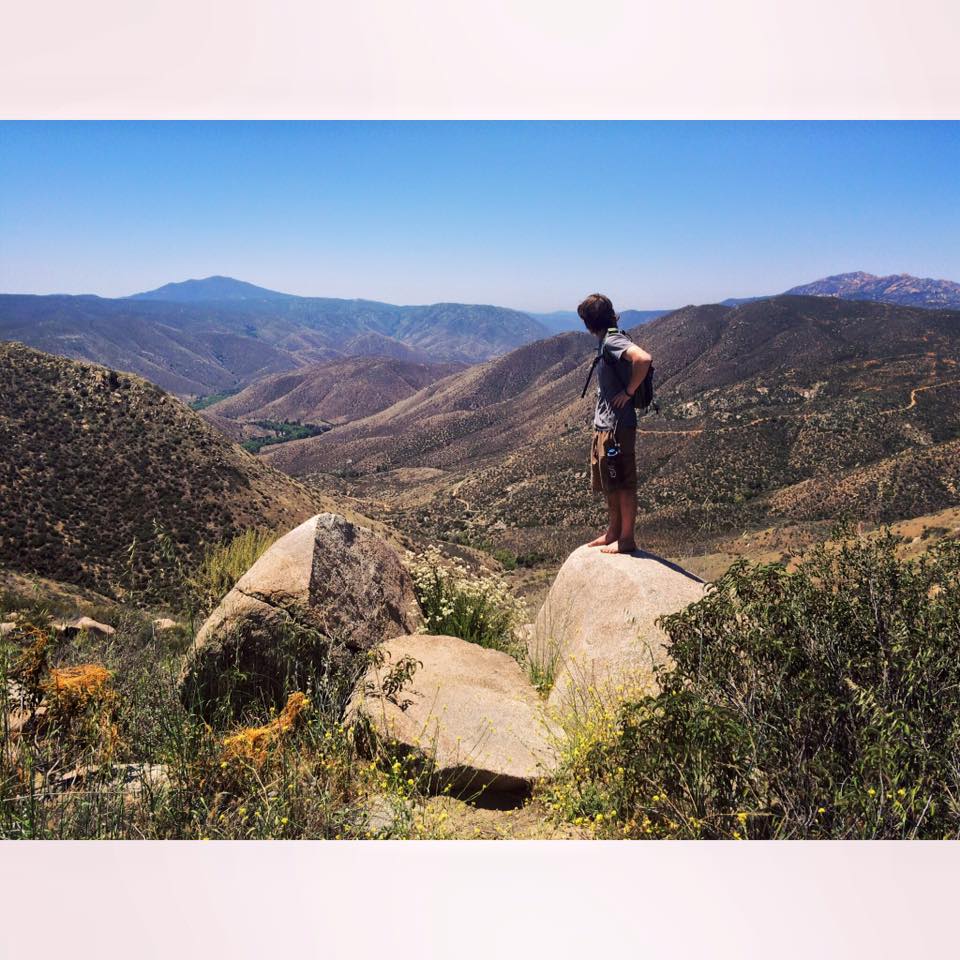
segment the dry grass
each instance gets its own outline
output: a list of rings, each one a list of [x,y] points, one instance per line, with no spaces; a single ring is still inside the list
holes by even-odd
[[[266,725],[255,727],[247,727],[225,738],[223,742],[223,759],[227,761],[240,760],[262,765],[265,761],[269,751],[293,731],[310,705],[310,701],[303,692],[296,691],[289,696],[286,704],[280,714]]]

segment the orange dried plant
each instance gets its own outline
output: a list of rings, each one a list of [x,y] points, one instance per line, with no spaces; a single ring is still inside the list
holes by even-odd
[[[294,692],[289,696],[286,704],[280,714],[271,722],[263,726],[245,728],[223,740],[223,757],[224,761],[243,760],[259,765],[266,760],[270,748],[280,742],[298,725],[304,712],[309,706],[309,700],[303,692]]]

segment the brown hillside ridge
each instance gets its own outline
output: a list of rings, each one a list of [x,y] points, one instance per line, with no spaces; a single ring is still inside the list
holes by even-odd
[[[323,497],[261,463],[215,431],[183,403],[138,377],[44,354],[15,343],[1,343],[0,354],[0,565],[115,594],[129,587],[147,587],[160,564],[158,530],[162,530],[183,561],[190,563],[207,543],[223,540],[248,527],[289,528],[328,505]]]
[[[960,313],[820,297],[782,296],[736,306],[686,307],[631,331],[655,359],[660,414],[642,418],[638,429],[639,536],[645,545],[674,557],[703,548],[719,536],[792,519],[829,520],[846,511],[867,522],[883,522],[931,512],[960,503],[954,446],[960,434]],[[525,554],[547,551],[556,560],[603,523],[598,503],[587,495],[586,457],[592,398],[580,399],[582,381],[594,344],[586,334],[565,334],[520,349],[432,385],[372,417],[336,428],[320,436],[274,447],[265,454],[266,461],[298,477],[342,477],[370,511],[402,527]],[[446,474],[428,500],[404,498],[396,470],[428,467]],[[820,485],[830,486],[831,496],[805,495]]]
[[[465,368],[463,364],[428,364],[383,357],[353,357],[328,361],[259,379],[237,394],[226,398],[202,411],[202,415],[220,429],[222,419],[247,422],[266,420],[320,424],[325,423],[339,424],[374,414],[411,395],[427,385]]]

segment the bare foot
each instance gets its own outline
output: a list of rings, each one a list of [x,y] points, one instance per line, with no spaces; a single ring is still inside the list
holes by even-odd
[[[600,547],[614,543],[617,537],[608,530],[586,545],[590,547]]]
[[[602,548],[601,552],[608,554],[626,554],[634,552],[637,548],[635,542],[619,541],[612,542]]]

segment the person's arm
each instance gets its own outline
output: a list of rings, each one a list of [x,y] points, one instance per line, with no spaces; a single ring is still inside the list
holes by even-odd
[[[626,389],[615,397],[612,402],[614,407],[619,409],[632,401],[633,396],[642,383],[648,372],[653,358],[644,349],[632,343],[624,352],[624,356],[631,362],[631,376]]]

